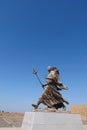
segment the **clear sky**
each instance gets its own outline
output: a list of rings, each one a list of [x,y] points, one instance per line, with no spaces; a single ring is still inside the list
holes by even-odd
[[[47,74],[47,66],[57,66],[60,71],[60,77],[62,82],[70,88],[66,91],[61,91],[61,93],[65,99],[67,99],[70,103],[70,105],[75,104],[87,104],[87,45],[87,0],[0,0],[0,110],[16,112],[23,112],[32,109],[31,104],[36,103],[38,99],[43,91],[37,79],[32,73],[32,68],[35,67],[38,71],[38,73],[43,83],[45,83],[45,77]]]

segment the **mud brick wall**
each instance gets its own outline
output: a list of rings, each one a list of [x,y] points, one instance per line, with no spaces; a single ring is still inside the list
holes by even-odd
[[[70,106],[70,112],[73,113],[78,113],[82,116],[80,117],[86,117],[87,119],[87,104],[81,104],[79,105],[74,105]]]

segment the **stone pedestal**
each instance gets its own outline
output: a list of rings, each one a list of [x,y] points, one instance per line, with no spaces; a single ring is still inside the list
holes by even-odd
[[[79,114],[74,114],[63,112],[64,113],[54,112],[25,112],[24,120],[23,121],[22,126],[22,130],[84,130],[81,119]]]

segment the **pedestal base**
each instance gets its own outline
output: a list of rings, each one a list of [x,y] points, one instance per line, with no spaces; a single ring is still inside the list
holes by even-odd
[[[22,126],[22,130],[84,130],[81,119],[79,114],[74,114],[68,113],[64,112],[66,113],[51,112],[25,112],[24,120],[23,121]]]

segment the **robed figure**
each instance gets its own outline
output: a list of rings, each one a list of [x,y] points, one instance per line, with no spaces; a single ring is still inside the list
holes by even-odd
[[[50,66],[46,69],[48,69],[48,76],[46,78],[46,84],[42,85],[44,89],[44,90],[42,94],[37,103],[38,104],[32,104],[32,105],[36,110],[41,103],[45,105],[49,108],[53,108],[57,109],[62,107],[65,111],[66,108],[64,103],[69,104],[68,101],[63,98],[59,91],[64,90],[62,89],[66,90],[69,88],[65,86],[64,85],[61,81],[60,83],[60,79],[59,70],[58,71],[57,67],[54,67]]]

